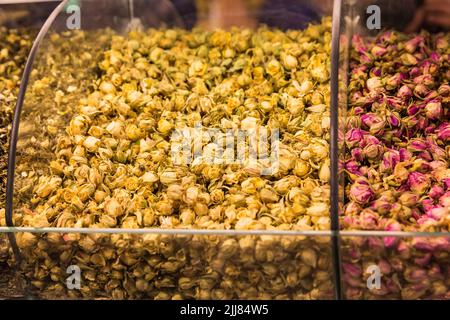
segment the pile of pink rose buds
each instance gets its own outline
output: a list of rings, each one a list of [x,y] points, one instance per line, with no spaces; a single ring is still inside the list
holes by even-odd
[[[433,35],[423,32],[417,35],[409,35],[388,31],[372,39],[366,39],[359,36],[353,36],[353,49],[351,53],[349,95],[350,106],[346,116],[345,141],[345,161],[341,164],[346,177],[345,206],[341,213],[341,224],[343,229],[400,231],[450,231],[450,84],[450,33]]]

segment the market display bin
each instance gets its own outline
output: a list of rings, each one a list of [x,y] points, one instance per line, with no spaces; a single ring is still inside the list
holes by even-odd
[[[258,232],[241,233],[175,230],[171,231],[151,230],[98,230],[86,229],[75,232],[67,229],[31,230],[27,232],[19,231],[15,233],[23,258],[9,287],[10,292],[16,292],[13,297],[55,299],[210,299],[218,300],[229,299],[334,299],[334,288],[330,236],[325,232],[314,234],[270,234]]]
[[[29,51],[38,32],[52,11],[57,6],[57,1],[44,1],[37,3],[16,3],[16,1],[9,1],[3,0],[0,4],[0,115],[0,216],[4,216],[6,193],[6,183],[8,150],[9,132],[11,128],[14,107],[19,89],[20,81]],[[7,274],[12,275],[12,272],[7,272],[8,242],[5,234],[1,234],[0,241],[0,287],[8,288],[6,284],[11,279]],[[8,291],[7,296],[14,298],[14,292]],[[0,292],[0,296],[6,295]]]
[[[417,233],[401,234],[390,232],[360,232],[342,231],[341,238],[342,282],[343,298],[351,300],[385,299],[398,300],[409,300],[426,299],[449,300],[450,244],[450,236],[440,233],[421,234]]]
[[[199,1],[196,10],[168,1],[65,1],[49,17],[37,40],[38,46],[30,57],[26,84],[22,86],[23,101],[17,105],[11,139],[15,144],[11,150],[5,225],[3,237],[9,237],[8,259],[18,284],[7,287],[21,290],[24,297],[48,298],[171,299],[335,299],[338,295],[333,249],[337,236],[331,232],[329,184],[329,129],[331,18],[325,8],[313,1],[296,1],[288,19],[278,19],[286,10],[250,1],[223,11],[224,0],[214,5]],[[170,152],[168,133],[180,124],[170,117],[172,111],[191,124],[199,116],[204,126],[234,128],[234,120],[253,128],[254,119],[270,125],[272,138],[279,127],[279,138],[287,147],[279,148],[280,160],[274,173],[246,163],[233,163],[224,172],[214,163],[196,167],[177,163]],[[80,287],[73,287],[77,270],[81,276]],[[145,113],[157,115],[156,119],[143,117]],[[289,118],[285,105],[295,117]]]
[[[449,115],[449,31],[431,27],[427,31],[415,30],[413,22],[419,4],[414,1],[342,1],[341,9],[338,95],[339,99],[338,117],[339,129],[337,136],[338,179],[339,187],[337,208],[340,218],[340,236],[342,284],[343,299],[449,299],[448,265],[449,259],[449,139],[448,135]],[[381,277],[380,287],[369,286],[377,274]]]

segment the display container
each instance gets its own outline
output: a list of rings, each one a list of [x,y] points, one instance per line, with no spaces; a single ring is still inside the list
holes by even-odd
[[[4,216],[5,206],[8,150],[9,132],[11,128],[13,113],[22,74],[27,58],[29,51],[38,32],[52,11],[57,6],[57,1],[45,1],[30,3],[3,0],[0,4],[0,48],[1,52],[0,57],[0,215]],[[6,274],[13,275],[13,272],[9,272],[6,263],[8,255],[8,243],[4,233],[0,238],[0,272],[2,275],[0,281],[0,288],[5,287],[5,293],[1,290],[0,296],[14,297],[15,293],[9,289],[7,284],[11,278]]]
[[[441,133],[449,118],[449,97],[448,93],[449,67],[448,30],[425,25],[427,31],[417,29],[420,7],[417,1],[342,1],[340,20],[340,52],[338,91],[339,98],[337,146],[339,195],[336,209],[340,216],[340,233],[342,293],[344,299],[449,299],[449,227],[448,180],[449,148],[448,138]]]
[[[329,88],[331,37],[331,17],[322,21],[327,9],[312,1],[297,1],[290,18],[279,23],[280,8],[261,5],[250,1],[227,11],[222,10],[226,0],[215,4],[199,3],[199,14],[184,6],[167,1],[80,1],[68,4],[65,0],[50,16],[41,31],[29,59],[11,137],[15,144],[10,148],[8,191],[5,225],[1,230],[10,238],[10,247],[7,255],[23,297],[104,299],[335,299],[338,294],[333,249],[336,245],[336,235],[332,234],[327,166],[329,162]],[[243,76],[238,80],[247,91],[239,90],[234,98],[256,97],[259,89],[266,93],[259,103],[267,109],[258,111],[266,115],[292,94],[299,98],[297,91],[306,90],[307,101],[305,114],[279,133],[282,140],[296,127],[304,127],[303,139],[315,139],[316,150],[306,148],[305,159],[311,158],[311,152],[322,152],[320,160],[305,161],[310,178],[299,178],[303,169],[299,162],[294,191],[288,198],[286,186],[277,184],[280,195],[271,192],[274,184],[289,175],[281,173],[268,177],[267,189],[257,187],[256,194],[263,197],[256,206],[265,207],[257,214],[247,208],[255,194],[248,184],[245,195],[239,190],[243,179],[232,171],[227,171],[228,179],[223,182],[225,193],[215,192],[205,197],[204,189],[194,200],[183,193],[182,200],[191,203],[185,208],[181,207],[171,216],[160,218],[160,213],[167,209],[167,203],[152,204],[160,199],[181,201],[168,186],[174,182],[185,182],[186,170],[158,174],[158,182],[144,172],[149,168],[136,166],[138,181],[121,179],[122,165],[132,161],[137,147],[145,149],[149,141],[131,144],[129,152],[116,146],[113,156],[87,145],[112,128],[91,125],[88,135],[80,140],[79,120],[98,116],[92,107],[108,115],[109,119],[118,121],[134,119],[143,102],[148,110],[164,102],[163,109],[173,110],[170,93],[180,87],[194,95],[185,103],[193,114],[205,87],[195,79],[187,83],[183,76],[208,78],[206,89],[213,91],[199,110],[203,119],[218,112],[204,104],[214,99],[231,108],[235,100],[223,100],[233,93],[225,83],[218,91],[218,79],[244,72],[246,61],[234,62],[233,57],[249,58],[267,80],[254,89]],[[203,217],[204,201],[211,211],[222,201],[232,202],[234,210],[214,210],[215,220]],[[313,77],[322,92],[313,97],[311,87],[299,87],[306,77]],[[219,178],[209,178],[215,171],[197,171],[211,191]],[[164,127],[157,118],[157,123],[140,122],[151,134],[158,129],[160,138]],[[79,268],[81,284],[79,288],[70,287],[71,272]],[[247,178],[258,177],[250,167],[233,166]],[[205,73],[192,63],[202,59],[214,64]],[[123,98],[113,98],[112,91],[123,92],[137,85],[138,89]],[[178,66],[178,54],[187,54],[190,67]],[[120,210],[115,199],[124,200],[125,193],[134,197]],[[159,67],[175,86],[161,82]],[[81,147],[63,147],[68,140],[81,142]],[[183,49],[170,51],[177,36]],[[303,213],[304,219],[291,215],[294,209]],[[91,190],[88,185],[98,184],[98,192]],[[317,127],[313,126],[322,117],[327,118]],[[273,115],[271,121],[286,121]],[[84,179],[78,190],[72,186]],[[144,184],[142,188],[133,187],[134,182]],[[233,179],[237,179],[239,189],[233,186]],[[309,56],[317,61],[315,65],[310,64]],[[192,211],[196,222],[189,223]],[[103,155],[111,160],[101,163]],[[138,94],[142,89],[148,99]],[[110,220],[109,213],[119,214]],[[66,204],[60,207],[57,198]],[[206,39],[212,43],[201,46]],[[216,31],[220,27],[231,31]],[[211,116],[205,124],[214,122]],[[131,64],[125,59],[136,59]],[[282,64],[273,61],[276,56]]]
[[[81,1],[61,4],[47,20],[29,60],[16,111],[9,160],[8,199],[4,224],[0,229],[0,258],[9,263],[0,293],[5,298],[168,299],[450,299],[450,237],[448,221],[448,137],[444,121],[448,120],[449,88],[448,33],[432,28],[416,37],[411,22],[418,7],[416,1],[335,1],[333,10],[323,2],[307,1],[266,2],[197,1],[195,9],[182,1],[141,1]],[[111,158],[117,173],[133,151],[118,148],[111,157],[106,150],[99,151],[96,138],[105,135],[95,119],[99,111],[114,120],[133,119],[143,99],[133,93],[124,103],[113,94],[141,85],[143,78],[158,78],[139,88],[147,95],[172,100],[174,87],[203,93],[196,83],[183,81],[178,72],[207,77],[206,89],[213,89],[217,68],[204,69],[200,63],[187,71],[177,64],[178,55],[163,56],[173,45],[174,38],[189,42],[178,52],[189,55],[196,47],[195,59],[200,57],[233,74],[245,69],[235,55],[251,52],[255,66],[269,67],[262,72],[277,92],[304,99],[305,115],[320,114],[320,121],[313,116],[281,129],[281,138],[292,128],[314,131],[314,123],[322,125],[321,135],[329,151],[319,166],[310,157],[309,177],[295,187],[278,184],[276,196],[265,191],[261,221],[278,221],[274,227],[230,223],[224,231],[204,217],[197,226],[183,223],[193,209],[197,215],[203,208],[192,201],[184,213],[175,212],[176,221],[148,213],[153,192],[166,200],[168,185],[190,172],[176,171],[158,178],[158,189],[136,191],[133,180],[122,181],[97,155]],[[218,27],[252,36],[252,51],[217,52],[203,47],[205,31],[217,45],[229,38],[227,33],[212,34]],[[198,110],[211,124],[218,111],[212,105],[195,97],[185,102],[192,114]],[[172,82],[162,84],[153,67],[145,77],[139,72],[140,58],[163,69]],[[323,97],[303,94],[305,77],[301,70],[306,70]],[[124,209],[110,198],[125,196],[113,189],[124,189],[137,197]],[[248,206],[255,193],[247,184],[245,198],[233,197],[237,208]],[[300,202],[306,213],[290,202],[292,189],[310,198]],[[286,107],[293,116],[300,111],[281,97],[277,102],[279,115]],[[285,211],[270,204],[272,195],[292,210]],[[279,77],[277,65],[267,58],[276,56],[283,65],[283,77]],[[333,15],[333,22],[325,20],[320,27],[308,28],[308,23],[319,24],[322,17]],[[108,186],[91,190],[89,183],[98,184],[98,176]],[[271,102],[262,100],[256,102],[270,114]],[[309,135],[298,134],[299,139],[314,144]],[[270,176],[272,186],[286,176]],[[301,166],[294,167],[290,175],[301,175]],[[143,123],[160,129],[167,123]],[[252,82],[245,94],[260,88]],[[172,110],[172,102],[164,102],[163,109]],[[179,201],[178,188],[169,193]],[[146,175],[146,183],[154,183],[154,177]],[[111,212],[119,215],[120,219],[107,218]],[[234,210],[220,213],[228,219]],[[146,148],[145,142],[129,149]],[[237,192],[231,185],[224,194]],[[297,212],[297,216],[287,218],[286,213]],[[86,118],[89,133],[83,132]],[[158,213],[168,208],[159,204]],[[111,105],[117,114],[108,114]],[[99,171],[89,171],[100,164]],[[328,178],[325,162],[331,172]]]

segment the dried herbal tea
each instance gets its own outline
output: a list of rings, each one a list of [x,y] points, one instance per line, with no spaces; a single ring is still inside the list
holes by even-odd
[[[341,225],[344,229],[361,229],[365,230],[445,232],[450,230],[450,132],[449,127],[450,81],[450,33],[431,35],[425,32],[415,35],[406,35],[389,30],[373,39],[364,39],[356,35],[353,40],[349,94],[350,107],[348,111],[345,136],[346,158],[343,164],[347,180],[345,192],[348,200],[342,212]],[[343,291],[346,299],[449,299],[450,277],[450,237],[344,237],[341,244],[342,252]],[[374,266],[382,275],[379,288],[369,288],[367,284]]]
[[[12,119],[12,115],[15,104],[21,77],[28,53],[31,47],[35,32],[27,29],[8,29],[4,27],[0,27],[0,210],[4,210],[4,205],[6,190],[7,160],[9,132]]]
[[[16,197],[15,221],[17,225],[43,227],[205,229],[228,230],[329,230],[329,181],[330,175],[329,144],[329,83],[331,32],[331,18],[325,18],[321,24],[311,25],[305,30],[282,31],[270,28],[218,30],[151,29],[145,32],[131,32],[126,35],[76,33],[78,47],[76,53],[68,35],[53,34],[49,46],[35,72],[20,133],[20,160],[16,170]],[[128,234],[49,234],[41,236],[22,232],[16,236],[24,257],[24,272],[40,295],[122,298],[180,299],[185,298],[208,299],[312,299],[333,297],[333,290],[329,239],[319,238],[260,236],[170,236],[154,234],[135,236]],[[214,161],[216,155],[211,148],[227,142],[227,132],[236,133],[240,130],[250,130],[273,137],[278,131],[276,170],[266,175],[259,170],[262,163]],[[194,135],[189,151],[202,154],[188,163],[180,162],[173,150],[175,131],[194,128],[200,125],[206,134]],[[63,286],[67,265],[81,266],[83,288],[79,291],[69,291]],[[235,159],[235,153],[251,154],[254,146],[240,143],[233,135],[237,148],[220,160]],[[255,147],[259,151],[267,149],[266,144]]]
[[[348,155],[344,165],[349,182],[346,193],[349,200],[345,207],[342,222],[344,228],[372,230],[407,231],[450,231],[450,85],[450,33],[433,35],[424,32],[414,36],[389,31],[379,35],[376,39],[368,40],[355,36],[353,40],[355,48],[352,54],[350,92],[351,107],[348,114],[345,141]]]

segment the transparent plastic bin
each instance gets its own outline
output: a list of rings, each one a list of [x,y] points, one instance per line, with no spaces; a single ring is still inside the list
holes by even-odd
[[[349,231],[342,231],[341,236],[342,280],[343,298],[351,300],[386,299],[395,300],[415,300],[419,299],[430,300],[449,300],[450,244],[450,235],[443,233],[431,233],[427,234],[411,233],[398,234],[391,232],[370,232],[362,233],[354,232],[355,236],[345,235],[353,233]]]
[[[29,228],[27,233],[16,229],[15,235],[23,258],[16,270],[13,285],[10,281],[10,291],[15,290],[15,297],[28,298],[63,299],[211,299],[215,300],[232,299],[262,299],[266,300],[281,299],[309,300],[314,299],[335,299],[330,236],[326,232],[306,233],[302,235],[291,233],[269,234],[257,231],[248,233],[193,230],[134,230],[114,229],[104,230],[63,228],[37,229]]]
[[[450,249],[449,244],[450,234],[442,221],[433,228],[425,229],[420,222],[412,223],[416,220],[408,220],[408,214],[420,221],[420,216],[426,216],[426,208],[417,202],[429,198],[434,206],[439,207],[439,201],[429,196],[429,190],[434,186],[442,186],[445,193],[445,184],[441,181],[432,180],[426,191],[413,203],[396,197],[412,191],[407,188],[396,190],[401,184],[395,185],[387,177],[379,191],[392,190],[397,194],[393,203],[388,197],[374,202],[377,198],[373,195],[367,203],[360,191],[367,191],[364,185],[351,191],[352,183],[350,176],[367,176],[360,167],[378,166],[383,160],[383,156],[375,157],[369,163],[365,154],[373,156],[374,150],[363,150],[362,159],[354,163],[349,162],[360,156],[355,149],[365,147],[362,140],[352,145],[352,139],[356,139],[349,130],[358,127],[357,117],[352,117],[360,101],[369,90],[367,79],[378,76],[383,79],[395,75],[396,61],[382,58],[392,53],[404,42],[413,38],[414,32],[410,30],[410,23],[418,6],[416,1],[381,1],[342,1],[340,20],[340,36],[339,65],[337,85],[338,103],[336,122],[338,127],[335,155],[338,160],[337,178],[336,182],[339,186],[335,204],[340,217],[340,232],[342,295],[344,299],[449,299],[450,286],[448,280],[449,260]],[[381,29],[370,29],[367,23],[368,19],[375,11],[366,12],[369,5],[375,5],[380,9]],[[397,38],[388,49],[388,53],[383,53],[384,41],[379,39],[377,48],[373,49],[374,45],[371,41],[382,35],[396,34]],[[381,141],[388,141],[389,128],[382,132],[376,130],[376,124],[369,128],[363,124],[361,128]],[[360,116],[379,110],[376,105],[379,101],[375,96],[373,103],[362,104]],[[384,172],[385,168],[376,167],[369,175],[373,178],[369,184],[373,189],[377,180],[373,177]],[[441,59],[439,71],[435,79],[443,79],[448,66]],[[374,284],[372,276],[380,271],[381,287],[368,287],[369,283]],[[441,31],[448,35],[448,31],[428,27],[429,38],[436,37]],[[385,97],[397,99],[394,82],[392,88],[383,93]],[[404,134],[397,139],[404,139],[406,149],[410,139],[422,137],[413,134],[409,137]],[[444,111],[442,121],[448,113],[448,101],[443,100]],[[406,75],[417,66],[412,65],[402,70]],[[413,101],[426,101],[416,97],[403,103],[409,104]],[[437,50],[433,39],[428,44],[432,50]],[[392,68],[383,69],[383,64],[391,63]],[[409,117],[402,108],[399,113],[403,117]],[[440,148],[448,148],[448,143],[440,143]],[[382,150],[383,155],[392,145],[386,143],[387,148]],[[440,160],[448,164],[448,155]],[[412,151],[413,156],[419,158],[419,153]],[[363,92],[362,96],[356,95],[355,91]],[[394,172],[399,177],[405,173]],[[396,112],[395,108],[386,108],[391,111]],[[360,84],[356,78],[360,74]],[[380,101],[379,109],[384,107]],[[445,52],[440,52],[441,55],[445,57]],[[433,137],[432,132],[426,137]],[[355,205],[355,200],[362,203]],[[441,83],[435,86],[436,91]],[[362,58],[366,51],[366,59]],[[393,59],[400,58],[396,54]],[[357,74],[359,66],[362,70]]]
[[[46,22],[37,40],[38,44],[30,57],[27,82],[22,87],[23,100],[16,114],[12,139],[18,144],[10,154],[9,200],[6,212],[6,224],[15,228],[2,228],[10,242],[8,259],[23,296],[52,299],[66,298],[107,299],[334,299],[338,296],[333,249],[337,239],[330,230],[318,231],[237,230],[161,229],[78,228],[66,220],[42,228],[31,221],[37,202],[33,190],[38,179],[52,170],[50,164],[55,157],[54,137],[64,135],[74,114],[76,102],[94,86],[101,85],[94,79],[103,72],[98,67],[101,53],[107,49],[113,37],[137,28],[192,28],[192,10],[182,11],[169,1],[92,1],[78,1],[81,15],[81,30],[67,30],[75,20],[70,20],[73,8],[65,7],[66,1],[59,5]],[[214,29],[223,24],[226,29],[234,26],[252,29],[271,14],[277,18],[280,14],[279,8],[261,7],[250,2],[235,11],[219,11],[225,15],[218,17],[210,14],[210,10],[219,10],[207,5],[197,15],[197,25],[202,29]],[[282,29],[306,27],[308,23],[319,22],[325,14],[323,6],[311,1],[296,1],[299,11],[288,20],[291,25],[278,25]],[[81,289],[69,289],[66,282],[68,266],[79,266],[81,270]],[[56,79],[49,83],[45,75],[50,73]],[[265,22],[271,27],[277,27],[275,20]],[[25,221],[30,228],[19,228]]]

